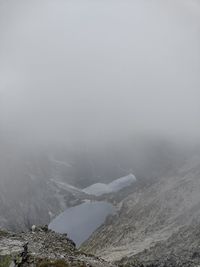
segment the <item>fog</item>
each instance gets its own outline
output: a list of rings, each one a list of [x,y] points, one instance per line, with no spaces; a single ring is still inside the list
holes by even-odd
[[[1,0],[0,5],[0,119],[1,133],[14,139],[18,142],[65,142],[97,142],[122,138],[127,138],[135,134],[142,135],[161,135],[180,139],[197,140],[200,134],[200,107],[199,103],[200,91],[200,52],[199,19],[200,7],[198,1],[166,1],[124,0],[95,1],[33,0],[27,1]]]
[[[186,160],[200,155],[200,104],[200,48],[200,5],[198,0],[86,0],[0,0],[0,227],[16,230],[25,230],[33,224],[39,225],[49,223],[51,219],[75,203],[80,204],[83,199],[65,188],[72,186],[79,188],[85,188],[99,182],[108,184],[116,179],[132,173],[140,185],[147,185],[161,177],[174,177]],[[62,188],[58,186],[59,182],[66,185]],[[118,192],[118,198],[122,197],[123,193]]]

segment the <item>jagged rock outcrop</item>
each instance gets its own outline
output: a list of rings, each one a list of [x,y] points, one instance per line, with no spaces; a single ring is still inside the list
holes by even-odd
[[[37,267],[81,267],[114,267],[115,265],[109,263],[97,257],[90,255],[84,253],[77,249],[73,241],[67,238],[66,234],[62,235],[54,232],[50,230],[46,227],[36,227],[33,231],[29,231],[21,233],[13,233],[4,231],[0,231],[0,267],[24,267],[28,266]]]

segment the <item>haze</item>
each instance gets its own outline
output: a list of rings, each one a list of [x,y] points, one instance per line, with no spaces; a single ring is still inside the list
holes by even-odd
[[[40,142],[69,142],[111,140],[138,134],[148,135],[152,134],[169,136],[176,138],[198,139],[200,132],[200,108],[199,101],[200,93],[199,89],[200,83],[200,39],[199,35],[200,9],[198,1],[161,1],[127,0],[123,1],[105,0],[99,1],[95,0],[75,1],[32,0],[28,1],[1,0],[0,5],[0,124],[2,133],[12,136],[17,142],[26,140]]]

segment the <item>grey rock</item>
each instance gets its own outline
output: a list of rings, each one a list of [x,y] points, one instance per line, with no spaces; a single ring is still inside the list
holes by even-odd
[[[37,230],[35,232],[29,231],[21,233],[16,233],[14,234],[10,232],[3,236],[0,236],[0,266],[4,266],[1,262],[7,263],[7,267],[22,267],[31,266],[33,267],[40,266],[40,264],[50,264],[50,266],[56,266],[59,262],[63,264],[62,266],[80,266],[103,267],[114,267],[115,265],[105,261],[97,257],[84,253],[79,250],[77,250],[73,241],[69,239],[64,235],[58,234],[50,230],[49,231],[45,225],[40,227],[36,227]]]

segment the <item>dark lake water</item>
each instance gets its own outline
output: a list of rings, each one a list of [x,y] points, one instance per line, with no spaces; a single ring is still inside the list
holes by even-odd
[[[58,216],[49,224],[49,228],[57,232],[62,233],[67,233],[69,238],[70,238],[75,242],[77,246],[80,246],[84,241],[88,239],[91,234],[103,223],[108,215],[114,213],[114,207],[109,203],[101,201],[100,202],[94,201],[92,202],[88,201],[77,206],[69,208]]]

